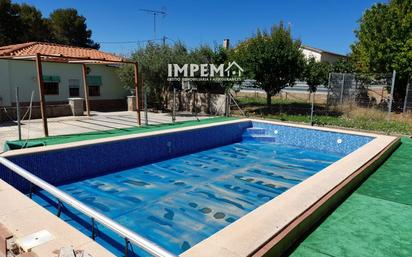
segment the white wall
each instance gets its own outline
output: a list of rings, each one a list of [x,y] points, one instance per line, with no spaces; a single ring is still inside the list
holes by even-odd
[[[0,106],[5,105],[9,105],[11,96],[10,93],[10,89],[9,84],[10,86],[9,67],[9,62],[4,60],[0,60]]]
[[[0,96],[1,100],[0,105],[9,106],[15,102],[15,89],[18,85],[20,89],[20,102],[29,102],[32,90],[35,90],[35,103],[39,101],[35,61],[11,60],[2,59],[0,62]],[[45,95],[46,102],[57,102],[66,101],[69,97],[69,87],[68,83],[69,79],[80,79],[80,97],[84,97],[82,75],[82,68],[80,64],[55,63],[47,62],[43,62],[43,75],[51,75],[60,77],[59,90],[59,95]],[[123,88],[116,73],[116,67],[110,67],[106,65],[88,65],[92,71],[88,75],[102,76],[102,85],[100,89],[100,96],[90,97],[91,100],[125,99],[129,92]]]
[[[339,59],[343,57],[335,55],[334,54],[326,53],[322,53],[321,61],[326,62],[333,64],[337,62],[338,60]]]
[[[302,52],[306,59],[308,59],[312,57],[315,58],[316,61],[321,62],[319,61],[326,62],[331,63],[331,64],[335,63],[338,59],[342,58],[342,56],[331,53],[325,52],[320,53],[309,49],[302,48]]]
[[[312,57],[317,61],[321,61],[321,54],[317,52],[313,51],[303,48],[302,51],[302,52],[306,59],[312,58]]]

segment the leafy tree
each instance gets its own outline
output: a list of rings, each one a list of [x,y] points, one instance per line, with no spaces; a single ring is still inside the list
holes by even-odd
[[[4,45],[22,43],[32,41],[51,42],[98,49],[100,45],[91,40],[92,31],[87,28],[85,17],[79,15],[75,9],[56,9],[50,16],[50,18],[43,18],[41,12],[33,6],[26,4],[14,4],[9,0],[0,0],[0,46]]]
[[[311,93],[316,92],[318,86],[323,85],[327,85],[328,81],[328,77],[331,70],[331,66],[329,63],[325,62],[318,62],[313,58],[311,58],[307,60],[303,74],[303,78],[306,82],[309,87],[309,90]]]
[[[339,58],[331,67],[331,68],[333,72],[342,73],[353,73],[355,72],[355,68],[353,62],[348,58]]]
[[[399,100],[403,98],[407,81],[412,76],[412,0],[391,0],[387,3],[379,3],[374,5],[368,10],[364,14],[359,22],[359,29],[355,31],[357,40],[352,46],[352,54],[357,70],[366,73],[390,73],[396,69],[397,75],[395,90],[395,96],[398,96]]]
[[[92,31],[88,28],[87,30],[86,19],[84,16],[78,14],[76,9],[68,8],[70,9],[58,9],[54,11],[50,14],[50,21],[52,32],[53,42],[70,45],[99,49],[100,45],[91,40]]]
[[[50,25],[49,20],[43,18],[41,12],[33,6],[27,5],[28,4],[23,4],[19,6],[20,19],[22,24],[22,30],[20,31],[21,35],[19,39],[20,42],[39,41],[46,42],[50,42],[52,39]]]
[[[191,63],[202,64],[213,64],[217,66],[221,64],[226,64],[229,62],[230,50],[220,47],[211,48],[211,47],[207,45],[203,45],[199,47],[192,50],[189,54],[189,58]],[[225,89],[226,89],[233,85],[233,83],[224,81],[217,82],[215,81],[196,81],[192,83],[194,83],[197,85],[198,91],[203,92],[223,93]]]
[[[19,6],[15,4],[12,4],[10,0],[0,0],[0,45],[6,45],[15,43],[19,43],[21,42],[19,38],[21,31],[22,24],[21,23],[19,11]]]
[[[257,83],[266,93],[268,106],[271,106],[271,97],[277,94],[286,86],[293,86],[296,79],[300,77],[304,67],[304,58],[300,49],[301,43],[299,40],[292,40],[290,28],[284,27],[283,22],[272,28],[270,33],[258,31],[255,36],[240,43],[234,51],[235,60],[240,64],[245,71],[248,78],[255,79]]]
[[[145,46],[147,47],[140,48],[132,54],[132,59],[139,63],[139,77],[144,76],[144,82],[145,86],[148,90],[149,96],[149,101],[154,104],[154,107],[161,109],[165,109],[165,96],[170,84],[168,80],[168,64],[170,63],[183,64],[189,62],[189,54],[187,48],[182,43],[178,42],[171,46],[164,44],[158,44],[150,42]],[[119,70],[119,76],[122,83],[125,88],[132,89],[134,78],[133,67],[126,65]]]

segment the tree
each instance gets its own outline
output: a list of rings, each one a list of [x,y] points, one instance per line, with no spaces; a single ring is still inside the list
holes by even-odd
[[[21,31],[22,24],[21,23],[19,11],[19,6],[15,4],[12,4],[10,0],[0,0],[0,45],[6,45],[15,43],[19,43],[21,42],[19,38]]]
[[[227,64],[229,61],[230,50],[219,46],[212,48],[207,45],[202,45],[192,50],[189,54],[190,63],[201,64],[213,64],[217,66],[221,64]],[[202,92],[217,93],[223,93],[225,90],[233,85],[233,82],[222,81],[216,82],[218,81],[207,81],[195,81],[191,83],[196,84],[198,91]]]
[[[99,49],[100,45],[91,40],[92,31],[88,28],[87,30],[86,19],[84,16],[79,15],[76,9],[68,8],[70,9],[58,9],[54,11],[50,14],[50,21],[52,32],[53,42],[70,45],[84,47]]]
[[[403,98],[407,81],[412,76],[412,0],[391,0],[387,3],[379,3],[374,5],[368,10],[364,14],[359,22],[359,29],[355,31],[357,40],[352,46],[352,54],[357,70],[364,73],[390,73],[394,70],[398,71],[395,88],[395,95],[401,99]]]
[[[255,36],[240,43],[234,51],[235,61],[239,63],[245,71],[245,75],[252,79],[256,80],[258,85],[266,92],[268,106],[271,106],[271,97],[277,94],[286,86],[293,86],[297,78],[300,77],[304,67],[304,58],[300,49],[301,43],[299,40],[292,40],[290,28],[285,28],[282,22],[278,26],[274,26],[269,33],[258,31]]]
[[[149,96],[149,100],[157,109],[164,109],[166,105],[164,97],[169,89],[168,72],[168,64],[176,63],[181,65],[189,61],[189,54],[187,49],[184,44],[178,42],[171,46],[167,44],[157,44],[150,41],[145,47],[137,49],[132,55],[131,59],[139,63],[139,78],[144,77],[145,88],[148,89]],[[119,71],[119,76],[122,83],[125,88],[132,89],[134,77],[133,68],[128,65],[124,65]]]
[[[20,33],[19,41],[22,42],[37,41],[46,42],[50,42],[52,39],[50,25],[49,20],[43,18],[41,12],[33,6],[27,4],[23,4],[19,6],[20,19],[22,24],[22,29]]]
[[[355,72],[355,68],[353,62],[348,58],[339,58],[332,66],[331,68],[333,72],[342,73],[353,73]]]
[[[43,18],[41,12],[33,6],[26,4],[14,4],[9,0],[0,0],[0,46],[5,45],[21,43],[32,41],[51,42],[83,47],[89,47],[98,49],[100,45],[91,40],[92,31],[87,29],[86,20],[83,16],[79,15],[75,9],[56,9],[50,16],[50,18]]]
[[[325,62],[318,62],[313,58],[311,58],[307,60],[303,74],[303,78],[306,82],[309,87],[310,94],[311,93],[316,92],[318,86],[323,85],[327,85],[328,81],[328,77],[331,70],[331,66],[329,63]]]

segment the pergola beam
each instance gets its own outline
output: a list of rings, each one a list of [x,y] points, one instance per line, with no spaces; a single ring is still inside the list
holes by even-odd
[[[138,63],[133,61],[125,60],[113,60],[102,58],[76,57],[69,56],[65,56],[60,54],[55,55],[36,53],[36,55],[20,56],[0,56],[0,59],[17,60],[32,60],[36,62],[37,74],[41,114],[42,117],[44,134],[47,138],[49,136],[48,129],[46,108],[45,107],[44,84],[42,66],[42,62],[49,62],[72,63],[82,64],[82,70],[83,84],[85,96],[86,108],[87,115],[90,116],[90,108],[87,79],[87,68],[86,64],[98,64],[102,65],[111,64],[132,64],[134,67],[134,86],[136,94],[136,102],[137,122],[139,126],[141,125],[140,102],[140,93],[138,79]]]
[[[90,116],[90,110],[89,93],[89,89],[87,79],[87,68],[86,64],[83,63],[82,66],[82,75],[83,83],[84,93],[86,108],[86,112],[87,116]]]
[[[124,64],[132,64],[136,63],[134,61],[124,60],[114,60],[103,58],[96,58],[80,57],[76,57],[60,55],[54,55],[40,54],[41,58],[49,59],[43,61],[51,61],[67,63],[76,63],[82,62],[80,63],[95,64],[113,64],[117,63]],[[0,56],[0,59],[5,59],[26,60],[35,60],[37,57],[37,55],[31,55],[27,56]],[[72,60],[78,60],[76,61],[70,61]]]
[[[45,137],[49,137],[47,119],[47,115],[45,107],[44,87],[43,74],[42,69],[41,56],[38,52],[38,54],[36,54],[36,61],[37,75],[37,79],[39,92],[39,96],[41,113],[43,124],[43,128]]]
[[[134,83],[136,100],[136,104],[137,120],[139,126],[141,126],[141,122],[140,101],[140,92],[138,82],[138,64],[136,63],[133,64],[134,68]]]

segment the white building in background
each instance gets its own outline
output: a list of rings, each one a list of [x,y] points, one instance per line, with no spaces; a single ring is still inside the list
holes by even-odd
[[[303,44],[301,48],[305,58],[310,59],[308,58],[313,58],[317,61],[321,62],[327,62],[332,64],[336,62],[337,60],[341,59],[345,59],[348,57],[347,56],[316,48],[304,45]]]
[[[25,105],[29,103],[32,91],[34,91],[34,105],[38,105],[39,98],[35,60],[24,60],[24,57],[34,56],[37,53],[56,56],[62,55],[70,57],[103,59],[119,61],[123,59],[112,54],[93,49],[48,43],[36,42],[30,42],[21,44],[5,46],[0,46],[0,106],[14,106],[16,103],[15,93],[16,87],[19,87],[20,95],[20,102]],[[88,64],[88,72],[87,77],[89,89],[89,100],[93,110],[101,110],[105,111],[120,110],[126,110],[126,96],[130,93],[122,87],[120,80],[116,72],[119,67],[115,65],[97,64]],[[69,63],[62,60],[62,62],[58,61],[42,61],[46,104],[50,105],[63,104],[68,104],[68,98],[84,97],[82,73],[82,65],[78,63]]]

